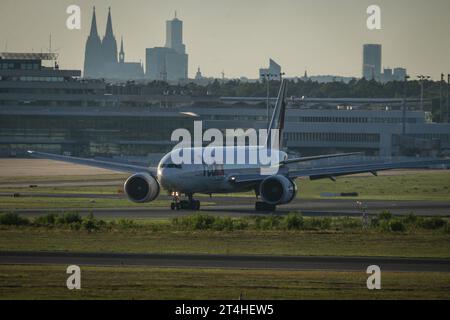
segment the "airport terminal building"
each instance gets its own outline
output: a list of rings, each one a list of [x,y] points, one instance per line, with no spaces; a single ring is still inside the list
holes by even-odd
[[[170,141],[173,130],[181,127],[192,131],[194,120],[203,120],[203,129],[214,128],[265,128],[267,124],[265,102],[249,103],[240,98],[198,97],[158,94],[147,92],[145,86],[136,84],[113,85],[97,80],[83,80],[79,70],[61,70],[56,64],[46,68],[41,61],[55,58],[44,54],[0,54],[0,156],[22,156],[30,149],[34,150],[81,156],[122,157],[150,157],[170,150],[177,142]],[[345,151],[364,151],[367,155],[394,156],[405,155],[412,156],[419,155],[432,156],[450,151],[450,124],[431,123],[425,111],[419,111],[415,100],[408,101],[404,114],[401,109],[402,100],[387,99],[307,99],[300,102],[292,100],[288,106],[284,136],[288,150],[305,155]]]
[[[417,111],[406,111],[405,127],[406,135],[402,135],[403,127],[403,116],[402,111],[344,110],[287,109],[286,120],[284,135],[285,145],[292,151],[307,155],[344,151],[362,151],[369,155],[378,155],[387,157],[401,155],[433,155],[440,151],[450,149],[450,124],[427,123],[425,119],[425,112]],[[245,110],[245,114],[238,110],[231,108],[208,108],[206,109],[193,109],[205,121],[206,127],[212,127],[226,129],[232,122],[236,127],[249,128],[255,125],[259,128],[266,128],[266,109],[249,108]]]
[[[46,68],[42,63],[43,60],[54,60],[54,55],[38,54],[0,54],[0,156],[18,156],[26,154],[28,149],[84,156],[141,155],[168,150],[172,131],[179,127],[190,129],[192,122],[190,117],[177,112],[168,111],[160,108],[145,108],[141,106],[156,104],[161,101],[161,96],[153,95],[150,100],[132,88],[123,91],[120,87],[113,89],[101,80],[80,80],[81,72],[77,70],[60,70],[56,64]]]

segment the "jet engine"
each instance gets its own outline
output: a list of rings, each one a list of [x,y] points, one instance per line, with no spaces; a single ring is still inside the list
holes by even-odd
[[[296,184],[288,178],[282,175],[276,175],[265,178],[260,185],[260,194],[263,201],[269,204],[274,205],[285,204],[291,202],[294,198],[296,196],[297,188]]]
[[[154,177],[147,173],[138,173],[131,176],[125,181],[124,186],[124,191],[130,200],[137,203],[141,203],[150,202],[156,199],[160,192],[160,186],[158,181]]]

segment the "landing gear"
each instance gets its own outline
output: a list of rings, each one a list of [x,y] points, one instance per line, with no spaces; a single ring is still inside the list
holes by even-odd
[[[274,205],[264,202],[259,201],[255,203],[255,211],[262,212],[274,212],[276,209],[276,205]]]
[[[200,209],[200,201],[198,200],[193,199],[193,195],[192,194],[188,194],[188,200],[180,200],[180,197],[178,192],[173,192],[172,194],[173,200],[171,204],[171,210],[183,210],[181,209],[188,210],[194,210],[196,211]]]

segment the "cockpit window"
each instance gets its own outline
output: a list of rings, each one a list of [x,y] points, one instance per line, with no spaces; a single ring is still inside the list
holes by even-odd
[[[182,165],[181,164],[167,163],[163,163],[161,166],[161,168],[173,168],[182,169]]]

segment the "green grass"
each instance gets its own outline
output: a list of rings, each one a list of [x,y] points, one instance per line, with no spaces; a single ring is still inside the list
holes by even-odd
[[[66,175],[44,176],[20,176],[16,177],[6,176],[0,176],[0,183],[4,184],[27,183],[32,184],[42,182],[68,182],[77,181],[81,182],[98,181],[107,181],[124,180],[129,176],[125,174],[100,174],[98,175]]]
[[[4,188],[0,188],[0,192],[7,193],[28,193],[32,194],[36,193],[45,194],[102,194],[100,195],[107,194],[111,195],[118,194],[123,194],[123,188],[122,184],[117,186],[67,186],[49,187],[45,186],[41,187],[32,187],[34,188],[26,187]]]
[[[297,255],[433,257],[450,258],[450,234],[448,219],[435,217],[427,218],[411,215],[403,217],[393,217],[388,211],[373,217],[364,229],[361,218],[337,217],[304,217],[294,213],[284,216],[275,215],[234,218],[197,214],[169,219],[132,220],[128,219],[108,220],[96,219],[93,214],[83,217],[76,213],[72,212],[63,214],[48,214],[29,219],[13,213],[0,214],[0,250],[45,251],[176,253]]]
[[[382,290],[368,290],[365,285],[368,275],[364,272],[328,272],[306,271],[263,270],[184,269],[139,267],[81,267],[81,290],[67,290],[66,285],[66,266],[54,265],[45,266],[35,265],[0,265],[0,299],[175,299],[237,299],[241,293],[244,299],[450,299],[450,273],[408,273],[382,272]]]
[[[104,194],[112,195],[123,194],[123,184],[119,184],[116,186],[101,186],[103,185],[95,186],[59,186],[57,187],[41,186],[30,188],[32,187],[0,187],[0,193],[8,193],[12,194],[16,193],[35,194],[93,194],[106,195]],[[214,193],[214,197],[255,197],[255,192],[245,192],[243,193],[215,194]],[[200,194],[195,196],[206,198],[210,198],[210,195]],[[161,194],[165,194],[163,191]]]
[[[154,228],[135,228],[123,229],[119,228],[108,231],[89,232],[84,230],[74,230],[61,228],[13,227],[2,226],[0,230],[0,250],[49,251],[94,252],[165,253],[245,254],[292,255],[343,256],[378,256],[423,257],[450,258],[450,235],[440,231],[420,231],[400,233],[373,231],[324,231],[246,230],[229,232],[217,231],[177,231]]]
[[[98,198],[94,199],[86,198],[60,198],[38,197],[19,197],[15,198],[11,197],[1,197],[0,210],[6,211],[12,209],[59,209],[63,211],[66,209],[99,208],[106,208],[151,207],[169,207],[171,201],[167,200],[156,200],[152,202],[141,204],[134,203],[125,198],[121,199],[106,199]]]
[[[437,171],[428,172],[423,172],[411,174],[386,176],[370,177],[354,177],[338,178],[336,182],[327,179],[311,181],[304,179],[298,180],[300,198],[309,199],[316,198],[320,198],[320,194],[324,192],[359,192],[358,199],[389,200],[446,200],[450,201],[450,171]]]

